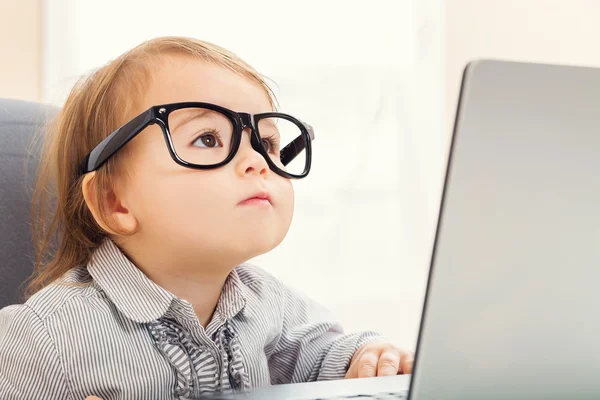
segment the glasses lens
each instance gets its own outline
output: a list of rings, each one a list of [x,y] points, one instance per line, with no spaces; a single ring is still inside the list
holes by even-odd
[[[231,151],[233,140],[233,126],[229,118],[219,112],[210,109],[193,107],[175,110],[169,114],[168,124],[175,151],[180,158],[188,163],[205,166],[217,164],[224,161]]]
[[[258,123],[258,131],[261,138],[262,145],[270,156],[272,161],[281,169],[293,175],[300,175],[304,172],[307,165],[306,139],[299,126],[295,123],[284,118],[275,117],[260,119]]]

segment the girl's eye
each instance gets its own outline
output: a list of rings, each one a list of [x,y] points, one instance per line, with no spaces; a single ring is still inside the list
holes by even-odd
[[[266,137],[261,139],[261,142],[263,147],[267,153],[275,153],[279,151],[278,147],[278,143],[275,141],[277,140],[272,137]]]
[[[264,151],[270,152],[272,145],[269,139],[263,138],[261,140],[263,148],[266,150]]]
[[[207,133],[198,137],[198,138],[191,144],[199,147],[208,148],[213,148],[218,147],[221,145],[217,137],[214,133]]]

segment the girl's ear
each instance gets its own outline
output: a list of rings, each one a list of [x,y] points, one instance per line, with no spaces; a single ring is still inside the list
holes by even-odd
[[[113,188],[109,188],[105,193],[96,194],[97,187],[96,182],[96,170],[85,175],[82,184],[82,190],[85,201],[97,224],[110,235],[129,235],[134,233],[138,227],[138,220],[128,207],[124,200],[119,197]]]

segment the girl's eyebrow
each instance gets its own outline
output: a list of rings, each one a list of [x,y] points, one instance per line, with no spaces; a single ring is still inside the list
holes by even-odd
[[[264,118],[266,119],[261,119],[261,123],[258,124],[263,125],[265,124],[268,125],[274,129],[278,131],[277,123],[272,120],[274,119],[270,118]]]
[[[279,131],[277,124],[278,119],[272,120],[274,119],[267,119],[263,120],[260,120],[266,122],[267,126],[267,132],[271,133],[274,137],[280,138],[281,134]],[[260,128],[259,131],[260,133]]]
[[[186,113],[176,113],[179,114],[183,114],[183,116],[175,118],[175,123],[171,125],[171,118],[172,114],[168,118],[168,122],[169,128],[173,130],[181,126],[186,124],[195,119],[202,118],[209,114],[213,114],[214,111],[206,109],[197,109],[193,111],[190,108],[190,111]]]

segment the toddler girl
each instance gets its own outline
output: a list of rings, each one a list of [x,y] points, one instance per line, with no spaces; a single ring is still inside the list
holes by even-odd
[[[314,133],[308,124],[292,116],[276,112],[274,96],[260,74],[232,53],[212,44],[188,38],[167,37],[151,40],[129,51],[76,84],[45,138],[34,204],[34,231],[39,238],[36,270],[28,289],[33,294],[25,304],[7,307],[0,311],[0,399],[83,399],[91,395],[112,399],[189,399],[206,393],[240,391],[263,385],[411,373],[412,354],[398,350],[374,332],[347,334],[316,304],[287,288],[266,272],[244,262],[274,248],[284,239],[291,222],[294,205],[293,180],[308,176]],[[51,200],[46,194],[51,190],[57,192]]]

